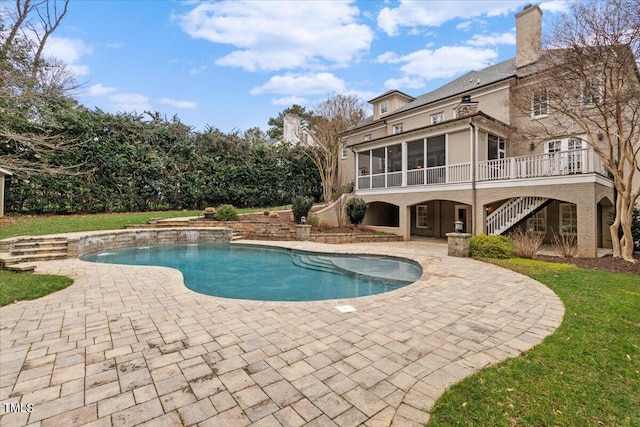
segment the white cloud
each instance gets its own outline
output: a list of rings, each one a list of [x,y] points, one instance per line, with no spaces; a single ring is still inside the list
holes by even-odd
[[[86,93],[88,96],[92,96],[96,97],[105,96],[116,91],[116,88],[110,87],[105,86],[100,83],[93,85],[88,89]]]
[[[189,109],[193,110],[197,109],[197,102],[191,101],[178,100],[167,98],[162,98],[157,101],[162,104],[171,106],[178,109]]]
[[[218,65],[239,67],[249,71],[291,69],[344,64],[355,59],[369,48],[373,39],[373,32],[368,26],[358,23],[359,9],[348,2],[336,2],[310,1],[298,2],[293,6],[280,1],[222,1],[214,3],[199,3],[188,13],[175,17],[185,32],[192,37],[232,46],[238,49],[217,60]]]
[[[385,82],[385,87],[398,89],[402,87],[416,89],[424,86],[426,81],[441,78],[450,78],[460,73],[476,68],[483,68],[497,58],[497,53],[490,49],[480,49],[464,46],[445,46],[434,50],[424,49],[399,57],[391,58],[386,62],[393,63],[403,63],[399,70],[403,73],[402,78],[390,79]]]
[[[90,74],[90,70],[89,66],[85,65],[80,65],[70,64],[72,65],[67,65],[68,68],[76,77],[89,75]]]
[[[44,56],[57,59],[64,62],[69,70],[76,76],[84,76],[90,74],[90,70],[88,66],[77,63],[82,59],[82,57],[93,53],[93,48],[85,44],[82,40],[51,36],[48,40],[43,51]]]
[[[189,74],[192,75],[196,75],[202,73],[206,71],[208,67],[206,66],[199,66],[201,67],[193,68],[189,69]]]
[[[108,96],[110,110],[118,112],[136,112],[141,113],[147,110],[152,110],[151,106],[147,97],[143,95],[134,93],[119,93]]]
[[[378,56],[375,61],[375,62],[380,63],[391,63],[398,62],[399,58],[397,54],[395,52],[387,51],[382,54],[378,55]]]
[[[268,82],[260,86],[252,88],[250,94],[257,95],[267,93],[277,93],[294,96],[318,94],[324,94],[332,92],[342,93],[345,89],[345,82],[341,79],[330,73],[323,72],[312,74],[295,74],[277,75],[270,78]]]
[[[274,99],[270,102],[274,105],[283,106],[290,106],[296,104],[300,105],[304,105],[308,103],[309,101],[308,99],[300,97],[294,96],[287,96],[289,97],[284,97],[276,99]]]
[[[433,2],[401,0],[399,6],[392,8],[386,7],[381,10],[377,19],[378,26],[389,36],[398,35],[399,28],[408,27],[412,32],[417,27],[427,26],[432,27],[437,27],[448,21],[455,19],[468,19],[483,16],[491,17],[509,14],[519,9],[524,4],[529,3],[525,1],[488,0],[480,1],[470,1],[462,3],[454,1]]]
[[[393,78],[389,79],[384,82],[384,87],[388,89],[396,89],[400,88],[409,89],[419,89],[425,86],[425,79],[421,77],[410,77],[406,76],[399,78],[395,79]]]
[[[489,35],[483,35],[475,34],[471,39],[467,41],[468,45],[481,47],[485,46],[506,45],[515,45],[516,41],[515,28],[513,31],[505,33],[493,33]]]
[[[85,44],[81,39],[75,39],[63,38],[51,36],[45,45],[44,54],[61,60],[69,64],[74,63],[80,60],[82,56],[93,53],[93,49]]]
[[[540,8],[545,12],[554,13],[565,13],[569,11],[570,7],[570,2],[565,0],[552,0],[550,1],[546,1],[539,4]]]

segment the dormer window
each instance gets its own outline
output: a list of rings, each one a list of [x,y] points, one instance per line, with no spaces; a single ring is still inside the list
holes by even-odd
[[[542,89],[544,90],[539,90],[533,93],[531,103],[531,114],[532,118],[536,118],[541,117],[548,115],[549,106],[548,103],[548,93],[546,89]]]
[[[397,125],[394,125],[393,128],[393,134],[399,134],[403,132],[403,124],[401,123]]]
[[[385,100],[380,103],[380,115],[385,114],[388,112],[388,101]]]
[[[364,137],[364,141],[367,142],[367,141],[371,141],[372,137],[371,138],[371,134],[366,134]]]

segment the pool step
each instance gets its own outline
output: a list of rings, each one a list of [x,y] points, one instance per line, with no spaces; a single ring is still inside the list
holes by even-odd
[[[314,270],[327,272],[335,274],[342,274],[341,270],[336,268],[334,264],[326,260],[323,260],[316,256],[303,254],[292,254],[292,262],[297,266]]]

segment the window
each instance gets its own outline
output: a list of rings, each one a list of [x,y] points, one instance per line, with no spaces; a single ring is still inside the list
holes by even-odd
[[[582,93],[581,97],[582,105],[591,105],[596,103],[600,101],[602,93],[602,85],[598,78],[590,77],[586,79],[586,80],[583,86]]]
[[[342,143],[341,153],[341,157],[342,159],[346,159],[348,154],[347,147],[347,143],[345,142]]]
[[[564,235],[573,235],[577,234],[577,210],[575,204],[567,203],[560,203],[559,207],[560,221],[560,233]]]
[[[393,134],[398,134],[403,132],[403,123],[396,125],[393,126]]]
[[[382,101],[380,104],[380,114],[386,114],[388,111],[388,101]]]
[[[441,112],[431,115],[431,124],[433,125],[441,122],[444,121],[444,113],[442,112]]]
[[[428,228],[428,205],[419,205],[417,206],[416,207],[416,228]]]
[[[372,137],[371,138],[371,134],[368,134],[364,136],[364,140],[365,142],[370,141],[371,141]]]
[[[490,160],[503,159],[506,157],[506,153],[505,149],[506,145],[506,141],[502,138],[498,136],[492,134],[488,134],[488,151],[487,155],[488,155],[487,159]]]
[[[561,151],[561,142],[560,140],[557,140],[553,141],[548,141],[545,145],[545,153],[553,153]]]
[[[546,89],[534,92],[532,96],[531,109],[531,114],[533,118],[544,116],[548,115],[548,93]]]
[[[546,234],[547,220],[546,207],[541,210],[537,212],[529,218],[527,220],[527,232]]]

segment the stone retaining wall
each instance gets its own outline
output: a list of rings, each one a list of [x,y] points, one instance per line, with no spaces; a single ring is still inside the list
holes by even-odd
[[[354,243],[388,242],[403,241],[403,237],[398,235],[386,235],[368,234],[346,233],[311,233],[310,240],[316,242],[333,244]]]
[[[100,233],[92,233],[79,237],[69,237],[68,242],[68,257],[78,257],[93,253],[125,248],[163,245],[197,243],[228,243],[231,239],[232,232],[231,228],[213,227],[205,228],[170,228],[134,230],[136,229],[117,230]]]

